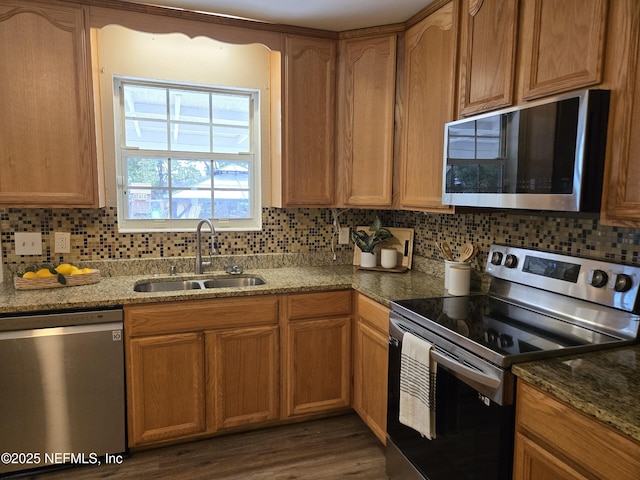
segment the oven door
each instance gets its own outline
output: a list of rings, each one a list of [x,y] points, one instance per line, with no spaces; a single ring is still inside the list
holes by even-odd
[[[445,357],[445,352],[439,347],[434,356],[438,362],[436,385],[436,439],[428,440],[412,429],[399,422],[400,371],[402,339],[405,330],[422,337],[434,345],[436,338],[412,322],[396,317],[392,314],[390,329],[387,429],[389,440],[387,444],[387,472],[391,479],[468,480],[510,479],[512,472],[514,421],[514,406],[512,401],[502,406],[477,390],[484,374],[479,371],[466,381],[464,373],[471,368],[465,363],[455,367],[451,356],[441,363],[438,359]],[[486,382],[493,385],[495,376],[489,375]],[[512,374],[505,372],[508,378]]]

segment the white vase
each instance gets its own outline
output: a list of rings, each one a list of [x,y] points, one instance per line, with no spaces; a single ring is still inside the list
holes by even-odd
[[[360,261],[360,266],[366,268],[371,268],[376,267],[376,255],[374,252],[370,253],[366,252],[362,252],[361,254]]]

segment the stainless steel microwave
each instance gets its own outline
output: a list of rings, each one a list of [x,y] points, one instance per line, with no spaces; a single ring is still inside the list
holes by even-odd
[[[443,184],[443,204],[461,206],[581,212],[597,212],[600,208],[602,190],[609,104],[609,90],[582,90],[451,122],[445,124]]]

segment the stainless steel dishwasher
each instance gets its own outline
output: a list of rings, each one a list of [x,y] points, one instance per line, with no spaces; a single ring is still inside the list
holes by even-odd
[[[97,465],[111,461],[118,461],[126,450],[125,427],[125,397],[123,331],[123,313],[121,309],[0,317],[0,476],[17,471],[63,464]]]

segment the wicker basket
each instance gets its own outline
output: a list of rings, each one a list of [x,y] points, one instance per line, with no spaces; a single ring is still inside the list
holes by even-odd
[[[24,290],[45,289],[65,287],[85,285],[91,284],[99,282],[101,278],[100,271],[93,268],[89,273],[69,275],[64,275],[66,281],[66,285],[58,282],[57,276],[42,277],[34,278],[26,278],[14,277],[14,286],[16,290]]]

